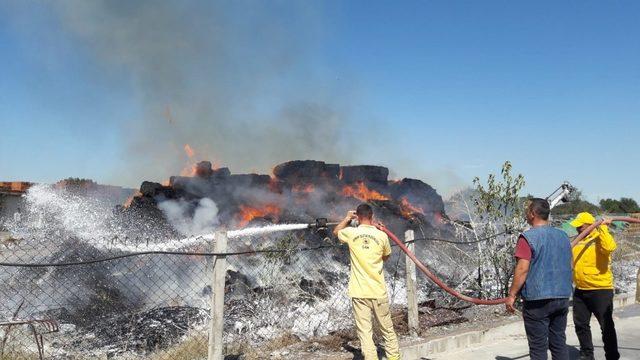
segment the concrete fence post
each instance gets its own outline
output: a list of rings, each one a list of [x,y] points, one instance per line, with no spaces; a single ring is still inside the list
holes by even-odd
[[[216,256],[214,260],[215,262],[211,284],[212,295],[211,300],[211,306],[210,315],[211,317],[209,329],[208,360],[223,360],[223,336],[224,314],[225,278],[227,265],[225,256]],[[214,251],[217,253],[225,253],[227,250],[227,238],[225,232],[219,232],[215,234],[215,240]]]
[[[639,267],[637,274],[637,279],[636,294],[636,298],[635,296],[636,303],[640,303],[640,269]]]
[[[407,256],[405,256],[406,270],[406,287],[407,299],[408,325],[409,331],[412,336],[417,336],[419,325],[419,317],[417,300],[416,283],[417,282],[416,275],[416,267],[414,262]],[[414,240],[414,230],[409,230],[405,232],[405,241],[407,241],[407,247],[411,252],[415,252],[415,243],[411,241]]]

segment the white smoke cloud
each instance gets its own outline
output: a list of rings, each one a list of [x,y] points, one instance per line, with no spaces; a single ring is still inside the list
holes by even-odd
[[[200,235],[213,233],[218,223],[218,208],[214,201],[208,198],[201,198],[192,214],[192,204],[182,199],[176,200],[166,200],[159,203],[158,206],[163,212],[173,228],[183,235],[188,236]]]

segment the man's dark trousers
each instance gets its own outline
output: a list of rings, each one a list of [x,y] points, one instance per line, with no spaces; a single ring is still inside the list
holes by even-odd
[[[540,300],[524,301],[523,315],[525,330],[527,335],[529,346],[529,351],[531,360],[547,360],[547,348],[551,351],[553,360],[568,360],[569,356],[565,334],[569,302],[565,297],[561,299],[546,299]]]
[[[593,347],[591,330],[590,325],[591,313],[595,316],[600,325],[604,345],[605,355],[607,360],[616,360],[620,358],[617,343],[617,337],[612,316],[613,308],[613,290],[609,289],[593,290],[584,290],[576,289],[574,293],[573,315],[576,332],[580,345],[580,353],[583,358],[589,359],[593,359]]]

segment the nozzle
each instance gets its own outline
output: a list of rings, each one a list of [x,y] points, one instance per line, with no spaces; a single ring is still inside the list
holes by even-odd
[[[314,223],[309,224],[309,228],[315,228],[316,230],[325,229],[327,228],[328,221],[327,218],[317,218]]]
[[[311,229],[315,229],[315,230],[326,242],[330,241],[330,237],[327,235],[329,234],[328,227],[329,224],[327,218],[316,218],[315,223],[311,223],[307,226]]]
[[[339,223],[337,222],[328,222],[328,218],[317,218],[314,223],[312,223],[308,224],[308,228],[313,229],[319,230],[322,229],[326,229],[329,227],[335,226]]]

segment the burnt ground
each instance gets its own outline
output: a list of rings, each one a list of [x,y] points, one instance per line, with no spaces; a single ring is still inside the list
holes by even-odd
[[[269,354],[269,358],[278,359],[362,359],[355,329],[351,329],[334,332],[326,336],[318,337],[303,341],[292,335],[279,338],[263,346],[244,353],[240,358],[245,359],[265,359],[265,354]],[[423,303],[419,308],[420,315],[419,320],[420,325],[419,338],[427,339],[444,336],[467,331],[495,327],[517,319],[517,315],[511,315],[506,313],[503,306],[465,306],[458,308],[436,308]],[[395,329],[401,340],[416,339],[409,335],[406,309],[394,308],[392,314]],[[380,337],[374,333],[374,341],[380,345]],[[379,348],[380,356],[384,351]]]

